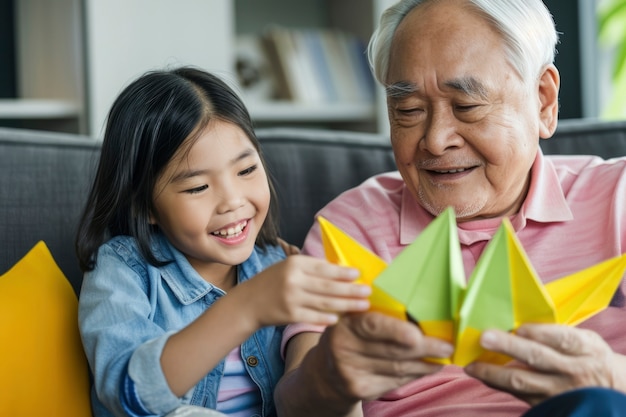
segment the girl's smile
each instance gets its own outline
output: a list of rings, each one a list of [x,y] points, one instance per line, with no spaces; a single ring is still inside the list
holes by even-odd
[[[269,210],[270,192],[268,180],[260,156],[242,129],[235,125],[224,121],[215,121],[210,124],[175,155],[159,178],[154,193],[154,211],[152,220],[178,250],[184,254],[194,268],[208,281],[214,283],[227,273],[230,268],[245,261],[253,251],[256,240]]]
[[[249,228],[247,227],[248,223],[248,220],[244,220],[227,226],[219,230],[215,231],[211,233],[217,240],[224,244],[229,245],[235,245],[239,244],[247,239],[248,235]]]

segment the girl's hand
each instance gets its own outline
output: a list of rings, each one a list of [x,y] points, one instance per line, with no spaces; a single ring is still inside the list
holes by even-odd
[[[253,278],[235,287],[230,293],[241,298],[241,305],[250,313],[249,317],[256,322],[256,327],[303,322],[324,325],[334,324],[341,313],[366,311],[369,307],[368,297],[371,293],[371,288],[367,285],[353,283],[359,274],[356,269],[338,266],[317,258],[303,255],[294,255],[268,268]]]
[[[516,359],[515,362],[502,366],[476,362],[466,367],[466,373],[481,380],[486,384],[494,388],[509,392],[532,405],[558,394],[573,389],[591,386],[607,387],[626,391],[626,357],[613,352],[608,344],[596,333],[592,331],[573,327],[544,324],[529,324],[519,328],[516,335],[500,331],[492,330],[484,332],[481,338],[481,344],[484,348],[494,351],[504,353]]]

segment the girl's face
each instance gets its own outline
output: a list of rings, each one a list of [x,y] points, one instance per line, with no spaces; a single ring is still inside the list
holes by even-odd
[[[216,121],[211,123],[190,146],[182,146],[174,156],[156,183],[154,191],[154,212],[151,216],[151,224],[157,224],[173,245],[182,252],[201,276],[213,283],[233,266],[244,262],[251,254],[255,241],[268,212],[270,201],[270,191],[267,176],[258,153],[242,129],[228,122]]]

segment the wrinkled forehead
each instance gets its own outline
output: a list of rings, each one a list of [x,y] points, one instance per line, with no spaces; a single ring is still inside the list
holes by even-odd
[[[386,81],[386,85],[413,81],[426,73],[435,72],[442,80],[463,80],[464,87],[476,85],[476,80],[488,76],[493,70],[493,66],[508,66],[502,37],[486,19],[465,1],[450,0],[432,2],[416,7],[403,19],[395,33],[391,47]]]
[[[400,22],[394,34],[391,49],[392,53],[404,53],[412,47],[418,49],[456,43],[470,39],[479,44],[486,44],[491,43],[495,40],[501,42],[501,37],[495,27],[485,15],[470,3],[465,0],[441,0],[428,2],[415,7]]]

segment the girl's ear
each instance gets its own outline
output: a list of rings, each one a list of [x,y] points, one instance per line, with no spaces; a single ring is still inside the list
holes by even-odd
[[[540,104],[539,123],[539,130],[540,138],[546,139],[551,137],[556,129],[558,120],[558,111],[559,109],[558,96],[560,84],[560,76],[558,70],[554,65],[550,64],[544,70],[539,79],[538,88],[538,93]]]

